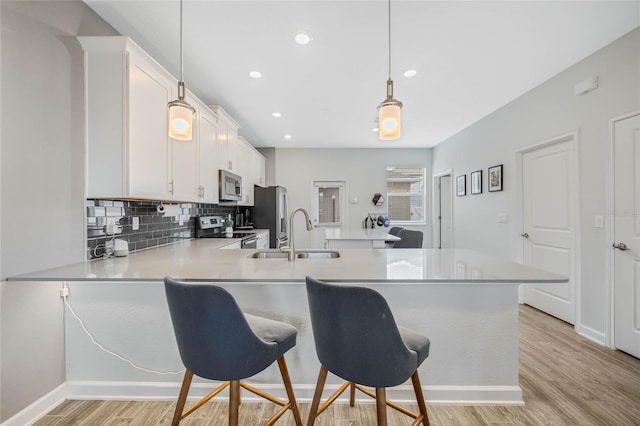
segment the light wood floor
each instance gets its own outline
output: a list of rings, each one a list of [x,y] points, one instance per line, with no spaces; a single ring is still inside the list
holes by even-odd
[[[428,405],[431,425],[505,425],[514,424],[537,425],[640,425],[640,360],[620,352],[608,349],[579,336],[570,325],[524,305],[520,310],[520,383],[524,394],[525,406],[446,406]],[[95,401],[66,401],[36,423],[37,426],[56,425],[170,425],[174,402]],[[375,425],[375,404],[361,404],[352,409],[347,405],[334,404],[317,420],[316,425],[347,426]],[[220,402],[210,402],[183,422],[183,426],[206,425],[227,425],[227,404]],[[245,403],[240,407],[240,425],[259,425],[274,412],[275,405],[266,403]],[[408,419],[389,409],[389,425],[408,425]],[[294,425],[292,417],[289,412],[276,424],[283,426]],[[300,404],[303,420],[308,416],[309,404]],[[428,377],[424,377],[423,384],[428,383]],[[417,406],[409,407],[417,411]]]

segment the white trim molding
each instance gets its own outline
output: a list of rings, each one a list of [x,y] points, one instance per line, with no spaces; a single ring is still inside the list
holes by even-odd
[[[49,412],[67,399],[67,386],[65,382],[52,391],[43,396],[8,419],[0,424],[0,426],[30,426]]]
[[[67,399],[80,400],[175,400],[179,392],[180,382],[125,382],[93,381],[68,381],[67,386]],[[517,386],[422,386],[427,403],[443,405],[524,405],[521,388]],[[412,385],[402,385],[387,389],[387,397],[395,402],[412,404],[416,402]],[[293,384],[297,402],[311,402],[316,385],[302,384]],[[201,398],[210,392],[218,383],[212,383],[200,382],[191,384],[189,399]],[[282,384],[261,384],[257,385],[260,389],[270,393],[279,398],[286,399],[286,394]],[[242,401],[264,401],[260,398],[246,393]],[[325,391],[335,391],[339,384],[325,385]],[[348,403],[348,393],[344,393],[337,401]],[[223,400],[229,397],[226,389],[216,399]],[[372,399],[357,393],[363,403]]]

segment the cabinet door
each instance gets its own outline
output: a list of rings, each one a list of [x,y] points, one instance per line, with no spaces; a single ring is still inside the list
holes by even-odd
[[[237,162],[238,129],[222,117],[218,122],[218,160],[219,168],[229,170],[239,175],[239,165]]]
[[[237,173],[241,175],[242,179],[243,200],[238,202],[238,205],[253,205],[253,187],[255,179],[254,166],[255,168],[253,150],[248,143],[243,139],[239,139],[237,146],[237,156],[236,160],[237,166]]]
[[[193,133],[193,138],[191,141],[171,140],[171,166],[172,171],[170,188],[172,193],[172,199],[178,201],[185,201],[197,202],[201,200],[201,192],[198,186],[198,164],[197,151],[198,131],[197,126],[194,126]]]
[[[218,163],[217,153],[218,145],[217,141],[218,131],[215,117],[211,114],[200,112],[199,123],[199,181],[201,190],[202,202],[216,204],[219,202],[218,175]]]
[[[255,184],[265,188],[266,185],[266,160],[260,153],[256,152],[257,160],[257,176]]]
[[[169,187],[169,167],[168,104],[172,95],[172,83],[157,68],[134,53],[129,53],[129,102],[128,129],[129,133],[127,166],[128,174],[128,195],[134,197],[158,199],[166,199],[170,198]]]

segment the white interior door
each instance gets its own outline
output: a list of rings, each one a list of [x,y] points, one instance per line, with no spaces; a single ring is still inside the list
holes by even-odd
[[[522,169],[523,177],[523,259],[525,264],[569,277],[569,283],[551,284],[524,284],[524,302],[532,306],[570,323],[575,324],[575,280],[576,274],[575,249],[576,185],[574,149],[574,137],[570,136],[551,144],[524,153]]]
[[[440,221],[440,237],[439,248],[444,249],[448,249],[453,247],[453,227],[452,204],[452,180],[451,175],[445,175],[440,177],[440,215],[439,213]]]
[[[614,256],[614,345],[621,350],[640,358],[640,115],[638,115],[615,123],[614,132],[614,182],[615,186],[614,197],[615,212],[614,227],[615,243],[617,246]]]

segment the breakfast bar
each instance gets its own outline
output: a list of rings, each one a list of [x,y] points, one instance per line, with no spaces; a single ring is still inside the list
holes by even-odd
[[[432,347],[431,354],[420,369],[426,400],[432,402],[522,404],[522,394],[518,380],[518,284],[540,282],[552,283],[567,282],[564,277],[468,250],[401,249],[397,250],[360,249],[340,249],[337,257],[309,256],[290,261],[282,257],[255,257],[256,250],[218,250],[219,243],[209,240],[192,240],[177,244],[132,254],[127,257],[93,261],[10,278],[15,281],[49,281],[69,289],[65,322],[67,393],[69,399],[175,399],[180,385],[182,366],[177,350],[164,293],[163,278],[167,276],[194,282],[211,282],[229,289],[244,311],[291,323],[298,329],[298,344],[286,355],[297,398],[303,401],[311,399],[319,367],[311,331],[304,280],[308,276],[345,285],[368,286],[377,290],[387,299],[397,323],[429,336]],[[277,395],[284,395],[277,367],[272,366],[250,380]],[[400,401],[413,399],[411,384],[405,384],[389,390],[389,397]],[[199,380],[192,388],[190,397],[203,396],[212,386]],[[337,388],[339,379],[329,376],[326,391]]]

